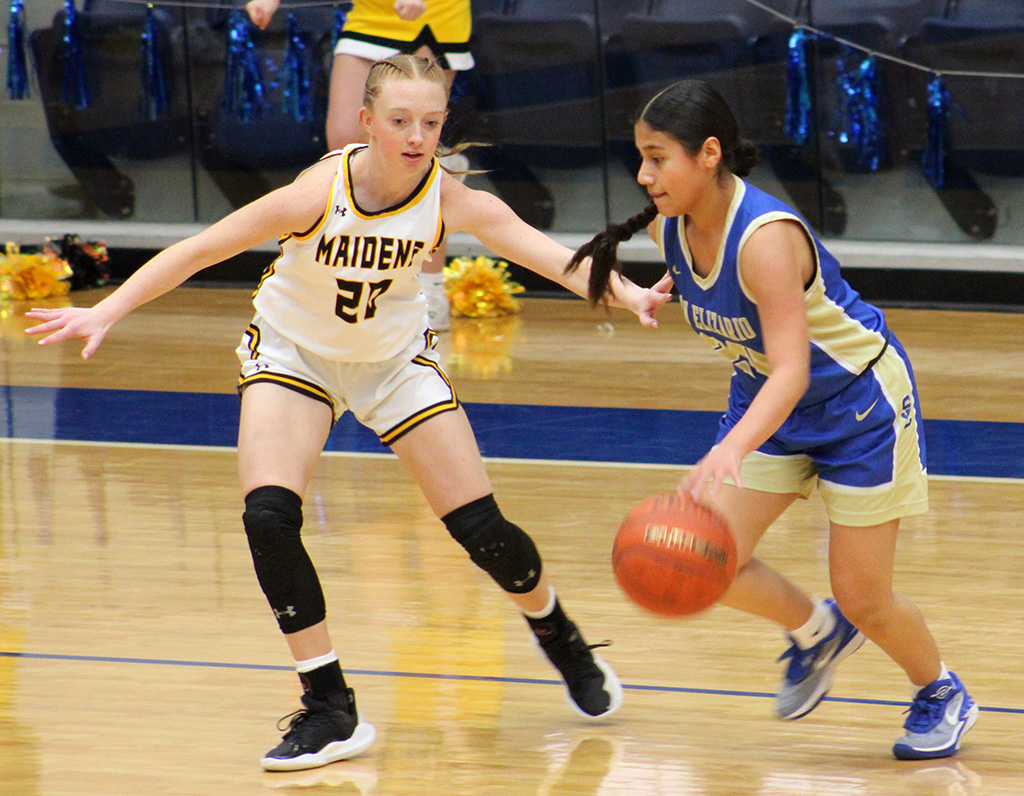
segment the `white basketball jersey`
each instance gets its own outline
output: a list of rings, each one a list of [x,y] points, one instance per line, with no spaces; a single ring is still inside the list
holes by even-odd
[[[281,253],[263,275],[252,301],[257,311],[279,334],[322,357],[336,360],[373,362],[387,360],[405,349],[416,336],[424,334],[428,326],[425,299],[421,296],[417,273],[445,235],[440,210],[441,170],[435,157],[422,181],[402,203],[373,213],[358,207],[351,180],[351,158],[366,145],[354,144],[325,157],[338,157],[339,167],[324,214],[308,232],[288,235],[280,239]]]

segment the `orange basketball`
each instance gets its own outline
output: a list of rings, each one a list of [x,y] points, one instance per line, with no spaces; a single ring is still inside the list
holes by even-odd
[[[645,609],[665,616],[683,616],[697,613],[713,605],[726,590],[735,575],[737,556],[735,541],[725,521],[707,507],[697,504],[674,491],[652,495],[637,505],[621,524],[614,542],[612,560],[616,580],[629,598]]]

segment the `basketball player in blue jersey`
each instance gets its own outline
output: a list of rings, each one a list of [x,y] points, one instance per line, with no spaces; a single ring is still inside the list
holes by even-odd
[[[779,623],[789,633],[788,666],[775,705],[780,718],[797,719],[813,710],[829,690],[837,665],[870,638],[906,671],[914,690],[905,730],[892,749],[900,760],[954,756],[979,710],[955,674],[947,670],[919,609],[892,589],[894,557],[900,518],[927,511],[927,486],[924,443],[915,384],[909,359],[878,309],[862,300],[840,276],[839,265],[795,211],[743,180],[758,160],[755,146],[741,137],[735,118],[721,96],[705,82],[687,81],[670,86],[647,103],[635,126],[635,140],[643,161],[637,178],[653,198],[648,208],[623,224],[614,224],[578,251],[569,267],[590,264],[590,301],[602,302],[616,273],[616,245],[645,227],[661,249],[669,271],[655,288],[668,293],[674,285],[691,328],[734,363],[728,409],[721,419],[717,442],[679,487],[713,506],[733,528],[739,552],[737,576],[721,602]],[[830,523],[829,566],[834,600],[810,597],[752,554],[764,532],[796,498],[808,497],[816,486],[823,497]]]
[[[28,331],[46,345],[77,337],[86,341],[82,357],[91,357],[112,325],[136,307],[172,289],[194,273],[276,236],[282,251],[263,276],[254,299],[256,314],[241,340],[239,468],[245,503],[243,521],[259,582],[291,650],[305,692],[281,744],[263,756],[262,765],[270,771],[312,768],[364,752],[375,741],[375,729],[361,718],[327,631],[325,600],[318,576],[301,540],[302,498],[333,423],[349,410],[399,456],[452,536],[521,608],[538,644],[564,679],[571,705],[587,718],[605,717],[618,708],[623,690],[614,672],[589,646],[560,606],[531,537],[501,515],[466,415],[439,363],[417,277],[420,266],[449,232],[468,231],[496,253],[587,295],[585,275],[563,273],[573,253],[523,222],[498,197],[469,188],[440,169],[435,154],[447,107],[448,85],[441,67],[429,58],[401,55],[375,63],[368,77],[360,116],[369,141],[326,156],[291,183],[240,209],[200,233],[161,252],[93,308],[36,309],[27,314],[41,323]],[[654,310],[669,297],[615,278],[615,303],[636,311],[645,325],[654,325]]]

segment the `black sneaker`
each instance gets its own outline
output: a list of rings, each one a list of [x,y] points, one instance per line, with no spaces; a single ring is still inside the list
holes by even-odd
[[[301,699],[304,708],[279,720],[278,727],[286,720],[290,720],[282,742],[262,758],[263,768],[269,771],[290,771],[314,768],[357,755],[368,749],[376,740],[376,731],[373,725],[362,721],[356,708],[354,693],[350,687],[343,693],[333,695],[326,700],[319,700],[304,694]]]
[[[593,649],[608,644],[587,645],[575,624],[568,619],[561,626],[551,623],[532,623],[535,640],[552,665],[559,671],[566,685],[569,705],[584,717],[593,719],[605,717],[617,710],[622,700],[622,686],[614,671]]]

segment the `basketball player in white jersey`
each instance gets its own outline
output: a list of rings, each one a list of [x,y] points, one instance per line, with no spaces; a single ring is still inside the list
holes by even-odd
[[[373,63],[400,53],[415,54],[436,58],[444,68],[450,89],[457,71],[471,70],[475,64],[469,49],[472,23],[471,0],[355,0],[348,11],[335,49],[330,78],[326,126],[327,146],[332,151],[354,142],[366,143],[365,132],[358,118],[363,86]],[[440,332],[450,330],[450,308],[443,282],[443,269],[446,263],[447,246],[443,241],[433,256],[424,263],[419,276],[421,289],[427,299],[428,315],[433,330]],[[252,21],[265,30],[282,0],[249,0],[246,7]],[[465,155],[455,152],[445,156],[445,167],[452,173],[465,175],[470,163]]]
[[[46,345],[77,337],[86,341],[82,356],[91,357],[112,325],[136,307],[172,289],[198,271],[276,236],[282,252],[264,274],[254,298],[256,313],[241,342],[239,469],[245,502],[244,523],[258,579],[291,650],[305,694],[281,744],[263,756],[267,770],[293,770],[316,767],[366,751],[375,740],[375,728],[360,718],[328,633],[324,594],[301,539],[302,497],[332,426],[342,412],[351,411],[400,457],[451,534],[522,610],[541,647],[565,680],[571,706],[588,718],[604,717],[618,708],[623,690],[613,670],[593,652],[559,604],[531,538],[501,514],[465,413],[439,364],[416,276],[421,264],[448,233],[466,230],[502,257],[521,264],[585,296],[588,268],[564,275],[572,252],[523,222],[498,197],[466,187],[439,168],[435,152],[447,108],[447,81],[436,61],[422,57],[401,55],[376,63],[368,76],[360,118],[370,141],[327,156],[292,182],[155,256],[112,294],[91,308],[32,309],[27,315],[41,322],[28,331]],[[664,293],[644,289],[615,276],[611,304],[635,311],[644,325],[653,326],[655,309],[669,299]]]

